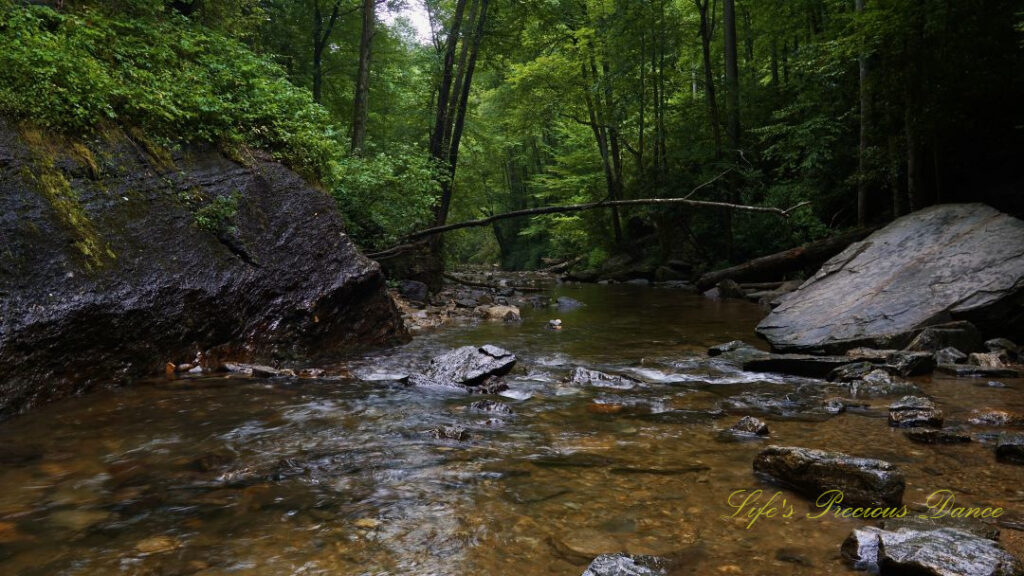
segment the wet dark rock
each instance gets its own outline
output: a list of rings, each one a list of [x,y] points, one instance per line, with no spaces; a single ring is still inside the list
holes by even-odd
[[[847,506],[901,506],[905,484],[904,476],[894,465],[881,460],[853,457],[846,454],[797,447],[769,446],[759,453],[753,463],[754,473],[764,479],[791,487],[811,499],[817,499],[821,493],[830,490],[840,490],[844,494],[842,505]]]
[[[966,443],[971,442],[971,437],[969,433],[954,429],[913,428],[908,430],[904,431],[904,435],[910,440],[918,443],[927,444],[947,444]]]
[[[943,423],[943,415],[941,411],[935,408],[934,403],[926,398],[914,396],[905,396],[889,406],[889,425],[893,427],[909,428],[914,427],[941,428]]]
[[[464,346],[433,358],[425,374],[427,378],[442,383],[466,386],[472,386],[480,384],[490,376],[501,376],[507,374],[514,366],[516,362],[516,357],[512,352],[490,345],[485,345],[480,347],[470,346]]]
[[[481,412],[500,414],[514,414],[513,410],[507,404],[490,400],[482,400],[474,402],[469,405],[469,409]]]
[[[478,306],[481,305],[476,298],[469,297],[465,297],[453,300],[457,307],[463,308],[474,309]]]
[[[994,338],[984,342],[984,345],[989,352],[996,353],[1005,353],[1009,360],[1013,361],[1019,358],[1020,349],[1015,343],[1005,338]]]
[[[722,299],[747,299],[747,293],[734,280],[728,279],[724,279],[717,284],[718,295]]]
[[[670,564],[668,560],[653,556],[618,554],[602,554],[594,559],[581,576],[668,576]]]
[[[622,282],[625,284],[643,286],[649,286],[651,283],[649,279],[643,278],[635,278]]]
[[[192,148],[173,155],[173,166],[161,170],[129,137],[115,134],[85,142],[106,168],[93,179],[79,153],[56,146],[52,177],[66,180],[85,220],[69,224],[67,216],[42,193],[34,173],[41,168],[37,156],[11,126],[0,120],[0,319],[0,417],[101,387],[126,383],[161,371],[166,362],[190,362],[199,350],[212,352],[206,357],[261,362],[395,342],[407,337],[399,314],[387,293],[379,265],[361,255],[347,235],[335,200],[268,156],[256,152],[248,166],[233,161],[211,148]],[[214,232],[197,227],[196,213],[222,199],[236,198],[237,209]]]
[[[779,561],[785,562],[802,566],[810,566],[812,565],[811,561],[798,550],[790,548],[783,548],[775,551],[775,559]]]
[[[933,352],[950,347],[963,351],[970,352],[980,349],[981,345],[981,336],[977,328],[969,322],[960,321],[924,328],[905,349],[909,351],[924,351]]]
[[[936,364],[957,364],[966,362],[968,355],[953,347],[946,347],[934,352],[934,356]]]
[[[890,531],[872,527],[856,528],[841,546],[842,555],[855,569],[884,574],[912,574],[916,576],[1017,576],[1022,572],[1018,560],[1004,550],[994,541],[976,536],[968,532],[951,528],[939,528],[931,530],[921,530],[906,528]]]
[[[1018,378],[1022,374],[1013,368],[987,368],[970,364],[938,364],[935,371],[958,377],[971,378]]]
[[[863,347],[858,347],[846,351],[845,355],[860,361],[868,361],[876,363],[885,362],[895,353],[899,352],[899,350],[891,349],[879,349]]]
[[[717,300],[721,299],[719,291],[717,287],[702,292],[702,296],[707,299],[712,300]]]
[[[852,363],[851,358],[844,356],[820,356],[804,354],[771,354],[766,356],[745,361],[742,366],[743,370],[754,372],[768,372],[816,378],[824,378],[836,368]]]
[[[976,409],[971,412],[969,420],[969,424],[980,426],[1002,427],[1006,426],[1013,427],[1019,427],[1024,426],[1024,414],[1007,412],[1007,411],[991,409]]]
[[[735,340],[727,343],[714,346],[708,349],[709,356],[715,357],[717,361],[723,362],[738,369],[742,369],[744,363],[755,359],[759,359],[768,357],[769,353],[739,340]]]
[[[614,375],[580,367],[576,367],[571,375],[566,379],[566,383],[574,385],[586,386],[586,385],[606,388],[621,389],[631,389],[637,386],[640,382],[632,378],[621,375]]]
[[[578,309],[584,307],[585,304],[573,298],[563,296],[556,299],[555,307],[560,311],[569,311]]]
[[[892,354],[888,359],[887,364],[892,367],[901,376],[907,377],[930,373],[934,369],[936,362],[932,353],[924,351],[920,352],[910,352],[902,351]]]
[[[831,414],[837,414],[842,413],[851,408],[858,409],[865,409],[869,407],[869,403],[854,399],[838,397],[831,397],[823,400],[823,407],[825,411]]]
[[[464,427],[453,425],[443,425],[429,431],[429,434],[434,438],[461,441],[468,439],[469,435]]]
[[[851,395],[855,397],[872,397],[920,394],[920,389],[913,384],[900,379],[890,374],[887,370],[877,369],[870,372],[859,380],[854,380],[848,383]]]
[[[429,299],[429,289],[426,283],[414,280],[405,280],[400,283],[399,293],[408,300],[419,303],[426,303]]]
[[[922,329],[944,318],[970,321],[986,333],[998,333],[1016,340],[1024,325],[1024,222],[983,204],[939,204],[900,218],[826,262],[814,276],[791,294],[759,324],[757,331],[779,351],[836,351],[858,346],[903,347]],[[976,348],[951,342],[927,348],[910,349],[933,351],[952,345],[968,353]]]
[[[1018,433],[1004,433],[999,435],[996,447],[996,458],[1001,462],[1024,465],[1024,434]]]
[[[847,382],[862,379],[872,372],[879,369],[877,365],[868,361],[860,361],[840,366],[829,372],[825,379],[830,381]]]
[[[766,423],[757,418],[750,416],[745,416],[732,426],[729,430],[734,433],[762,436],[770,434],[769,428]]]

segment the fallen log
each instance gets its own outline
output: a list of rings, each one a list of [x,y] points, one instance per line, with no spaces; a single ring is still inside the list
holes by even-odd
[[[859,228],[784,251],[760,257],[738,265],[704,274],[696,282],[697,288],[702,291],[712,288],[724,279],[752,281],[763,281],[776,280],[786,274],[809,268],[816,268],[854,242],[861,240],[871,233],[875,229]]]
[[[547,292],[549,288],[525,286],[504,286],[481,282],[473,281],[461,278],[449,273],[444,273],[443,277],[449,280],[466,286],[484,288],[495,290],[502,289],[511,289],[522,292]]]

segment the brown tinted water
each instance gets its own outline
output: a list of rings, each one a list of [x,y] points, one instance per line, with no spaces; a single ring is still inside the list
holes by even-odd
[[[267,380],[223,377],[153,382],[52,405],[0,425],[0,574],[324,574],[579,575],[590,556],[604,552],[674,554],[682,559],[680,574],[847,574],[838,546],[859,520],[805,518],[810,502],[783,490],[796,512],[792,518],[763,518],[746,530],[746,519],[730,518],[729,494],[736,490],[778,490],[754,478],[750,462],[767,443],[834,449],[896,462],[908,477],[905,502],[921,504],[934,489],[953,489],[959,504],[1002,506],[1017,520],[1024,509],[1024,468],[996,463],[990,435],[964,446],[919,446],[887,426],[885,407],[892,398],[870,399],[871,409],[831,417],[816,407],[827,391],[823,382],[744,373],[701,355],[706,346],[738,338],[749,340],[762,311],[744,302],[711,302],[672,290],[627,286],[560,287],[559,291],[589,304],[575,312],[525,311],[521,325],[481,324],[421,335],[409,345],[338,363],[356,374],[414,371],[435,355],[458,345],[492,343],[516,352],[521,362],[510,378],[512,417],[469,411],[470,397],[413,389],[389,382]],[[964,422],[971,407],[1024,411],[1023,381],[1006,379],[1001,389],[968,380],[916,380],[946,412],[949,423]],[[568,387],[560,382],[576,365],[632,375],[647,383],[631,390]],[[739,441],[721,432],[748,412],[765,419],[771,427],[771,439]],[[429,431],[441,425],[463,425],[470,435],[463,441],[435,439]],[[1003,529],[1003,545],[1020,554],[1019,532]],[[557,333],[543,328],[551,317],[562,318],[565,328]]]

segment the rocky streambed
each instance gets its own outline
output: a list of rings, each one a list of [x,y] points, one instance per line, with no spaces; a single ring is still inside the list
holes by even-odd
[[[875,566],[921,573],[1015,573],[1024,548],[1024,466],[1015,463],[1014,436],[1024,428],[1024,381],[1015,375],[975,377],[908,368],[907,353],[861,351],[807,371],[816,359],[772,355],[749,335],[764,313],[755,303],[707,299],[684,290],[638,285],[560,285],[552,293],[511,294],[508,298],[544,297],[546,306],[521,306],[518,320],[488,319],[469,313],[443,330],[425,329],[406,346],[316,364],[247,369],[232,373],[181,374],[54,404],[0,425],[0,572],[16,574],[584,574],[853,574]],[[838,485],[857,506],[906,506],[910,517],[927,513],[937,491],[949,491],[958,507],[1003,508],[998,518],[868,519],[820,512],[816,497]],[[779,512],[770,516],[765,506],[776,493]],[[558,310],[558,297],[580,304]],[[952,366],[977,366],[958,356]],[[764,509],[752,523],[751,508]]]

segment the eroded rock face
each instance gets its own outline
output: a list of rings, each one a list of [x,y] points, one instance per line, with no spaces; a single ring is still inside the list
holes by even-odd
[[[910,574],[930,576],[1015,576],[1021,573],[1021,564],[994,541],[955,528],[942,528],[927,530],[902,528],[893,532],[872,527],[854,529],[841,548],[842,555],[855,569],[884,574]]]
[[[333,199],[284,166],[264,157],[253,157],[245,167],[212,150],[192,149],[183,154],[158,159],[120,133],[77,147],[45,135],[46,144],[29,146],[18,131],[0,121],[0,402],[0,418],[102,385],[118,384],[159,372],[165,363],[192,363],[201,351],[203,364],[215,365],[222,360],[275,362],[343,348],[380,345],[406,337],[397,311],[387,295],[378,264],[363,257],[348,238]]]
[[[894,465],[881,460],[855,457],[840,453],[796,447],[773,446],[763,449],[754,460],[753,467],[755,474],[770,481],[790,486],[814,501],[824,492],[831,490],[840,490],[843,494],[842,506],[888,507],[901,506],[905,484],[903,475]]]
[[[858,346],[885,348],[905,346],[924,327],[951,320],[969,320],[983,332],[1021,341],[1020,331],[1024,330],[1024,222],[982,204],[937,205],[899,219],[834,257],[758,325],[757,332],[779,351],[816,351],[835,352]],[[938,349],[950,345],[971,352],[956,343],[943,343]]]

